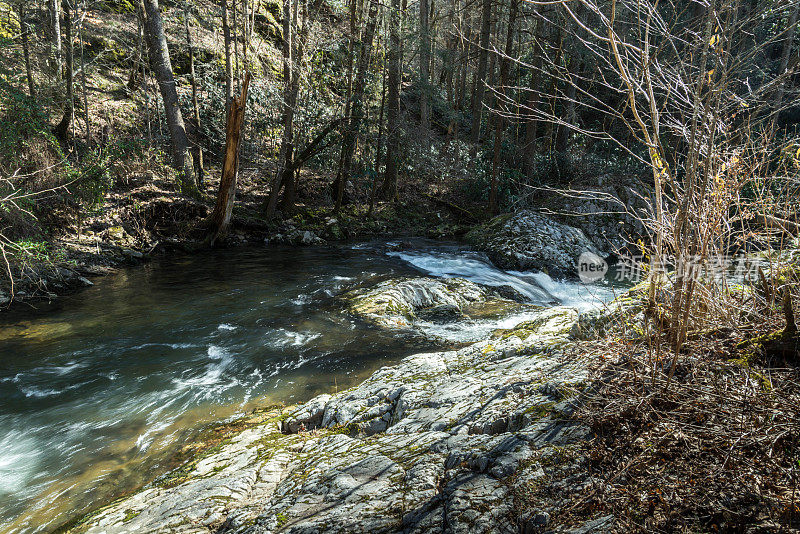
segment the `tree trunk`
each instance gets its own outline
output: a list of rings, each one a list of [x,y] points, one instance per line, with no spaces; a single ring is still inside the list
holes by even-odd
[[[304,56],[304,48],[308,30],[308,0],[302,0],[302,25],[300,31],[299,39],[295,39],[295,50],[293,63],[290,98],[290,107],[293,111],[296,106],[300,87],[300,72]],[[287,213],[294,209],[297,179],[300,173],[299,165],[294,160],[294,146],[296,141],[292,132],[292,139],[286,159],[283,182],[285,189],[282,204],[283,211]],[[295,27],[297,24],[297,2],[295,2]]]
[[[563,113],[565,122],[574,125],[576,122],[576,103],[578,78],[572,76],[568,67],[566,79],[568,85],[566,93],[566,100]],[[563,124],[559,126],[556,142],[556,152],[563,153],[567,151],[569,138],[569,134],[572,129],[568,126]]]
[[[174,166],[180,175],[179,184],[181,191],[187,194],[194,195],[198,194],[193,165],[185,125],[180,107],[161,15],[159,11],[158,0],[144,0],[147,17],[145,24],[145,31],[148,38],[151,66],[157,78],[164,104],[166,121],[169,128]]]
[[[341,209],[344,193],[345,185],[352,171],[352,161],[356,137],[360,127],[364,112],[363,98],[371,49],[375,31],[378,5],[378,0],[370,0],[369,9],[365,31],[360,53],[357,73],[354,81],[353,94],[353,100],[350,119],[347,125],[342,143],[341,158],[341,172],[337,180],[338,184],[335,211]]]
[[[450,32],[445,32],[447,39],[445,58],[442,63],[440,78],[445,87],[445,92],[447,101],[452,109],[456,109],[455,96],[455,83],[454,79],[455,73],[455,63],[458,52],[458,38],[456,33],[456,18],[455,14],[457,6],[456,5],[457,0],[451,0],[448,12],[448,17],[447,28],[451,28]]]
[[[373,213],[378,181],[378,176],[380,165],[383,140],[383,128],[387,85],[386,74],[386,63],[384,58],[382,73],[382,82],[380,106],[378,122],[378,135],[377,139],[373,181],[370,191],[370,199],[368,213],[369,218]]]
[[[507,33],[504,55],[500,60],[499,85],[498,91],[500,95],[496,98],[495,108],[500,111],[505,104],[502,97],[505,95],[505,87],[507,83],[510,59],[512,53],[514,34],[514,28],[517,14],[518,0],[510,0]],[[498,203],[498,186],[500,166],[500,155],[502,144],[502,136],[505,123],[504,117],[499,113],[495,119],[495,135],[493,151],[493,164],[489,195],[489,212],[493,215],[497,213]]]
[[[359,36],[358,25],[359,18],[358,0],[351,0],[350,7],[349,30],[350,34],[349,38],[347,62],[347,88],[345,100],[344,120],[342,124],[342,138],[346,137],[346,131],[349,126],[349,121],[351,116],[354,72],[355,66],[356,42]],[[338,196],[338,192],[340,185],[340,181],[344,162],[342,156],[344,151],[340,151],[340,156],[335,180],[331,185],[331,190],[335,201]]]
[[[554,41],[557,45],[557,49],[555,58],[552,69],[550,73],[550,86],[547,94],[550,95],[550,116],[555,116],[556,112],[556,106],[558,99],[557,94],[559,77],[555,69],[558,69],[563,57],[563,33],[559,24],[554,27]],[[547,137],[548,141],[547,152],[552,152],[555,148],[555,144],[558,128],[554,121],[547,121]]]
[[[60,123],[56,126],[55,131],[56,137],[63,141],[66,141],[69,133],[73,126],[74,113],[73,62],[72,24],[71,17],[71,8],[69,0],[62,0],[62,7],[64,15],[64,33],[66,53],[66,97],[64,113]]]
[[[563,59],[564,66],[563,79],[567,86],[565,92],[566,96],[562,111],[564,123],[570,124],[575,124],[575,113],[576,109],[575,100],[577,93],[577,89],[578,77],[573,75],[578,73],[582,70],[582,66],[577,65],[576,57],[576,53],[567,53],[564,47],[565,34],[569,35],[572,24],[571,19],[568,18],[563,25],[563,29],[560,33],[561,38],[559,48],[563,51],[559,54]],[[566,153],[571,128],[565,124],[562,124],[558,126],[555,143],[555,151],[559,153]],[[576,14],[581,15],[579,8]]]
[[[294,108],[290,102],[291,97],[292,57],[293,47],[292,43],[293,33],[293,27],[291,22],[292,0],[283,0],[283,44],[282,48],[283,54],[283,79],[284,83],[283,94],[284,107],[283,112],[283,135],[278,159],[280,166],[273,181],[273,185],[270,194],[267,212],[268,217],[272,217],[274,213],[281,187],[285,179],[285,172],[290,166],[293,140],[293,124]]]
[[[143,0],[137,0],[138,15],[141,23],[142,33],[142,40],[141,44],[142,54],[142,61],[141,68],[142,80],[144,87],[144,91],[146,115],[146,121],[148,145],[148,149],[152,149],[153,144],[152,105],[156,98],[155,93],[151,98],[151,86],[148,74],[149,57],[149,53],[145,44],[144,26],[146,19],[146,15]]]
[[[430,65],[430,32],[428,16],[429,16],[429,9],[428,0],[419,0],[420,50],[419,62],[420,74],[420,124],[424,132],[430,128],[428,113],[428,102],[430,75],[429,71]]]
[[[143,27],[144,21],[143,5],[141,4],[141,0],[137,0],[137,8],[136,12],[137,18],[137,27],[138,43],[128,81],[127,86],[130,91],[135,91],[138,87],[141,66],[143,54],[144,36],[144,31]]]
[[[786,33],[784,39],[780,65],[779,75],[786,75],[789,63],[790,56],[794,41],[794,37],[798,20],[798,15],[800,12],[800,2],[792,10],[789,17]],[[791,83],[791,79],[783,79],[780,83],[774,97],[774,110],[770,128],[773,134],[777,127],[778,121],[787,83]]]
[[[48,3],[51,19],[52,37],[52,42],[53,68],[56,80],[60,80],[62,73],[62,42],[60,16],[60,4],[59,0],[49,0]]]
[[[91,144],[92,140],[90,118],[90,112],[88,102],[88,94],[86,78],[86,66],[84,52],[84,40],[83,36],[84,30],[84,26],[83,28],[86,13],[84,11],[84,17],[81,18],[79,29],[80,50],[81,72],[81,80],[83,100],[84,115],[84,119],[86,130],[86,135],[85,140],[87,145]]]
[[[192,95],[193,112],[195,124],[194,127],[194,162],[197,175],[197,180],[198,186],[202,186],[204,175],[203,151],[198,141],[200,135],[201,125],[198,98],[197,82],[195,72],[195,66],[194,47],[189,24],[189,1],[184,0],[184,21],[187,45],[189,57],[189,66]]]
[[[543,30],[545,25],[543,18],[536,21],[536,28],[534,40],[534,57],[531,65],[530,82],[527,100],[528,114],[534,114],[538,107],[538,93],[541,80],[542,57],[543,51],[541,44],[544,34]],[[532,176],[535,169],[535,160],[537,153],[537,147],[538,127],[539,121],[534,115],[527,120],[526,126],[524,152],[525,172],[528,177]]]
[[[233,96],[233,91],[232,84],[233,78],[231,56],[231,38],[230,27],[228,19],[227,0],[221,0],[224,44],[225,54],[225,73],[226,95],[226,106],[228,105]]]
[[[459,83],[456,98],[456,109],[462,110],[464,106],[464,96],[466,92],[471,50],[471,23],[470,25],[468,17],[465,21],[466,27],[463,32],[463,36],[461,39],[462,50],[461,59],[461,69]]]
[[[29,41],[29,26],[25,20],[24,2],[20,1],[18,4],[18,13],[20,25],[20,32],[21,44],[23,52],[27,79],[30,98],[35,98],[35,87],[30,58]]]
[[[470,148],[471,164],[476,159],[480,137],[481,115],[482,111],[488,60],[488,50],[490,38],[492,7],[492,0],[483,0],[482,7],[479,59],[478,67],[475,84],[475,89],[472,107],[471,137],[472,145]]]
[[[216,241],[226,233],[231,219],[237,184],[237,172],[239,153],[239,145],[250,78],[250,74],[246,72],[241,96],[232,99],[229,104],[226,126],[226,146],[220,183],[216,204],[210,218],[211,231],[208,239],[209,245],[213,246]]]
[[[381,197],[387,200],[395,200],[398,194],[397,189],[397,181],[399,162],[400,141],[399,132],[399,115],[401,72],[400,51],[400,34],[401,4],[400,0],[392,0],[389,23],[390,43],[388,58],[388,91],[387,114],[387,143],[385,168],[383,182],[381,188]]]
[[[283,115],[283,135],[281,139],[281,146],[278,158],[279,165],[278,170],[273,179],[267,204],[267,216],[272,217],[278,204],[278,198],[283,187],[287,188],[284,197],[284,208],[291,208],[294,204],[294,169],[292,161],[294,150],[294,110],[297,104],[297,96],[300,90],[300,65],[302,61],[303,47],[307,25],[307,5],[304,0],[303,7],[304,17],[302,35],[298,38],[297,33],[293,34],[293,26],[297,27],[297,0],[294,1],[295,8],[292,16],[291,2],[287,0],[284,6],[283,39],[283,100],[284,104]],[[291,23],[294,16],[294,24]]]

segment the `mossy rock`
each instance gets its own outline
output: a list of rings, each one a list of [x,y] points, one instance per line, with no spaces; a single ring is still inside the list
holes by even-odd
[[[498,339],[507,339],[514,336],[525,342],[530,336],[551,337],[564,336],[569,335],[579,318],[579,312],[573,308],[565,307],[555,307],[542,310],[539,316],[534,319],[521,323],[511,329],[504,329],[496,330],[493,334],[493,338]]]
[[[585,253],[591,253],[599,257],[604,257],[601,252],[580,229],[560,223],[540,213],[530,210],[523,210],[517,213],[500,215],[467,233],[465,240],[487,254],[493,263],[503,269],[528,271],[536,270],[560,277],[577,277],[578,259]]]
[[[414,320],[419,318],[436,322],[447,322],[464,317],[485,318],[501,316],[521,306],[515,301],[502,297],[491,289],[460,278],[438,279],[421,277],[397,279],[383,282],[368,290],[355,290],[347,293],[341,297],[346,303],[348,311],[352,314],[373,323],[386,327],[409,327]]]
[[[135,13],[135,5],[133,1],[129,0],[103,0],[100,4],[100,9],[106,12],[113,13]]]
[[[788,331],[785,329],[775,331],[743,341],[736,347],[744,353],[740,360],[746,361],[748,365],[752,362],[756,355],[770,359],[775,358],[789,362],[800,362],[800,334],[796,331]]]
[[[3,14],[0,18],[0,43],[6,46],[16,45],[17,38],[20,32],[20,23],[16,5],[12,5],[6,2],[0,2],[0,10]],[[8,41],[5,43],[2,41]]]

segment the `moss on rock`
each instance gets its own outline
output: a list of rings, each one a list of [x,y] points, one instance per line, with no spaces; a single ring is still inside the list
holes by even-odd
[[[386,327],[410,326],[415,319],[423,318],[435,321],[468,317],[483,318],[501,315],[509,312],[520,305],[516,302],[499,296],[496,292],[490,289],[460,278],[444,279],[424,278],[420,277],[385,281],[368,290],[355,290],[347,293],[342,297],[345,301],[349,312],[370,322]]]

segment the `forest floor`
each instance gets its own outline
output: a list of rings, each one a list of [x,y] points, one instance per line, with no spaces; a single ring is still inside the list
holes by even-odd
[[[516,495],[521,508],[540,511],[543,502],[551,505],[550,523],[564,526],[582,524],[587,517],[614,516],[616,532],[796,532],[800,522],[800,458],[798,416],[800,412],[800,370],[798,356],[800,337],[781,335],[785,322],[778,320],[758,320],[741,330],[715,330],[690,341],[676,360],[674,375],[669,373],[674,353],[665,346],[658,351],[658,340],[606,339],[593,352],[592,387],[587,389],[575,417],[592,430],[589,438],[580,446],[581,463],[557,465],[545,482]],[[576,478],[583,483],[563,484]]]

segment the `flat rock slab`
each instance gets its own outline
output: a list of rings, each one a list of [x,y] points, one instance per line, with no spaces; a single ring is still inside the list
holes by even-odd
[[[393,532],[511,533],[520,530],[514,499],[514,488],[543,476],[540,459],[574,446],[587,435],[588,429],[569,419],[574,399],[588,378],[584,358],[565,355],[571,326],[578,320],[576,311],[566,308],[547,309],[537,323],[458,350],[412,355],[393,367],[383,368],[359,386],[336,395],[324,395],[243,432],[209,456],[195,461],[174,488],[153,485],[88,517],[76,530],[97,533],[138,532],[354,533]]]
[[[353,290],[341,296],[351,314],[382,327],[395,329],[412,326],[417,319],[435,322],[450,322],[474,316],[499,316],[520,308],[519,302],[506,297],[512,294],[518,300],[524,299],[510,288],[489,288],[461,278],[442,279],[429,277],[416,277],[389,280],[382,282],[371,288]]]

